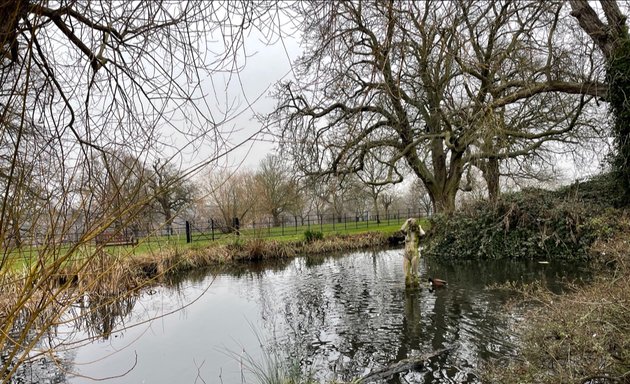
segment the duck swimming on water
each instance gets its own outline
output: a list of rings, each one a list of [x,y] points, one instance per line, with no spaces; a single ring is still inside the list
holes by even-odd
[[[447,281],[441,279],[435,278],[429,278],[428,281],[431,288],[436,288],[443,287],[447,285]]]

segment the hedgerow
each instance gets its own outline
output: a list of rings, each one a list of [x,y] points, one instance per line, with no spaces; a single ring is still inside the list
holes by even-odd
[[[466,259],[490,259],[511,258],[515,259],[576,260],[586,260],[591,257],[589,248],[595,240],[609,236],[614,232],[615,211],[612,206],[615,186],[608,174],[583,183],[579,183],[554,191],[532,188],[515,193],[506,194],[493,204],[483,201],[474,203],[451,215],[438,215],[433,218],[425,255],[443,260]]]

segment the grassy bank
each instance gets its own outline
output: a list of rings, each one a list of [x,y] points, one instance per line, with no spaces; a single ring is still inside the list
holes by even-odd
[[[473,260],[503,258],[575,261],[589,261],[596,277],[586,285],[573,286],[562,295],[553,294],[537,283],[517,288],[514,295],[519,307],[525,304],[529,309],[520,321],[514,324],[512,331],[519,340],[519,356],[486,364],[481,371],[482,382],[495,383],[630,383],[630,210],[610,197],[617,195],[612,182],[606,175],[584,183],[579,183],[554,191],[532,189],[507,195],[494,204],[479,202],[468,206],[450,217],[435,217],[426,254],[446,261],[464,259]]]
[[[396,224],[360,231],[353,230],[324,234],[318,231],[308,231],[298,236],[284,236],[261,238],[242,235],[211,242],[180,243],[176,241],[159,244],[142,242],[136,246],[96,247],[90,244],[64,251],[70,256],[45,255],[41,252],[31,251],[15,258],[13,265],[0,275],[0,283],[6,293],[19,292],[24,284],[38,287],[45,291],[57,291],[66,288],[105,295],[115,295],[159,282],[162,277],[208,266],[289,258],[299,255],[320,254],[377,247],[390,244],[390,238],[400,227]],[[9,308],[12,295],[8,294],[2,299],[4,305],[0,305],[0,317],[4,312],[1,307]],[[62,263],[61,267],[54,267],[54,263]],[[47,271],[54,270],[54,274]]]
[[[522,300],[533,304],[521,322],[515,325],[514,331],[520,338],[520,352],[517,359],[511,358],[509,363],[498,361],[486,366],[483,372],[483,382],[495,383],[630,383],[630,213],[620,212],[624,227],[608,239],[595,242],[590,249],[598,261],[593,267],[598,269],[598,276],[588,286],[576,286],[569,294],[555,295],[538,286],[525,287],[519,290]]]
[[[330,235],[320,238],[303,239],[298,240],[280,239],[266,239],[254,238],[246,239],[236,238],[229,242],[216,243],[206,246],[198,246],[181,249],[177,247],[163,249],[156,252],[146,252],[129,257],[129,262],[146,269],[146,265],[153,265],[158,275],[181,272],[197,268],[211,265],[261,261],[266,260],[291,258],[300,255],[310,255],[353,250],[383,246],[389,244],[392,233],[384,232],[368,232],[364,233]]]

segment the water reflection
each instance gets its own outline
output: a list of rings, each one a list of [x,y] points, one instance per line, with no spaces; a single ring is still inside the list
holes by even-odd
[[[84,383],[84,376],[99,378],[111,377],[134,368],[123,377],[107,381],[116,383],[139,382],[166,383],[222,382],[227,383],[242,383],[243,367],[238,357],[247,354],[260,357],[271,350],[281,351],[283,356],[296,361],[304,372],[312,372],[319,382],[332,380],[347,381],[406,358],[448,347],[452,350],[433,359],[422,369],[401,374],[389,379],[387,383],[477,382],[475,371],[483,359],[513,354],[513,341],[507,331],[509,322],[517,320],[518,315],[505,315],[502,306],[509,294],[504,291],[484,289],[490,284],[511,281],[545,280],[553,284],[565,276],[579,276],[583,273],[572,267],[518,262],[496,262],[444,264],[422,261],[420,274],[424,282],[431,275],[450,281],[448,288],[429,292],[428,283],[416,289],[405,289],[400,250],[352,253],[344,256],[300,258],[266,265],[245,265],[233,270],[207,270],[174,279],[165,287],[123,303],[89,301],[78,304],[72,315],[81,320],[64,331],[66,341],[83,340],[96,336],[98,340],[71,351],[58,354],[57,359],[65,363],[64,370],[73,374],[55,376],[54,382]]]

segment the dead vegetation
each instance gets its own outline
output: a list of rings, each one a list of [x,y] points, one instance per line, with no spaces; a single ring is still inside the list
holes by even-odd
[[[536,303],[519,325],[517,331],[521,339],[521,349],[518,358],[508,363],[497,361],[485,367],[482,381],[492,383],[576,383],[587,384],[604,383],[630,383],[630,215],[627,211],[619,215],[620,231],[608,239],[597,241],[591,248],[598,270],[597,278],[587,285],[573,288],[569,294],[556,295],[539,287],[520,290],[526,299]]]
[[[381,233],[362,233],[364,234],[329,236],[321,240],[308,242],[304,241],[283,242],[256,238],[242,241],[236,240],[227,244],[214,244],[205,248],[191,249],[169,248],[133,256],[132,251],[122,247],[119,252],[108,252],[103,249],[97,250],[88,258],[84,258],[80,251],[52,276],[42,278],[40,282],[28,280],[35,274],[17,269],[0,275],[0,283],[3,293],[0,303],[0,319],[6,318],[10,308],[15,308],[15,297],[27,297],[19,292],[27,285],[33,288],[30,300],[36,303],[43,294],[56,297],[62,293],[71,296],[73,291],[105,297],[122,295],[160,282],[164,277],[213,265],[290,258],[298,255],[319,254],[387,245],[387,236]]]

